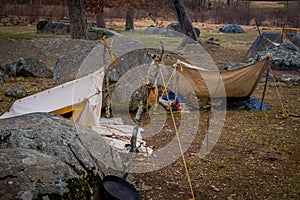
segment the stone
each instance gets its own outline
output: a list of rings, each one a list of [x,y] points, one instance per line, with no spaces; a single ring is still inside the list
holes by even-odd
[[[159,34],[159,31],[161,27],[150,25],[145,31],[146,34],[150,35],[154,35]]]
[[[170,23],[167,27],[167,28],[178,32],[182,32],[181,26],[179,22],[174,22]]]
[[[300,76],[291,74],[283,74],[279,77],[279,81],[289,83],[295,84],[299,84],[300,82]]]
[[[0,45],[6,48],[0,48],[0,65],[4,66],[5,65],[14,61],[16,61],[21,58],[32,58],[41,62],[47,66],[51,70],[53,70],[55,64],[58,58],[75,47],[85,42],[87,40],[82,40],[67,38],[36,38],[28,40],[4,39],[0,39]]]
[[[300,48],[300,35],[294,32],[295,33],[292,33],[286,34],[286,36],[293,44],[294,45],[298,48],[298,52]]]
[[[45,64],[44,64],[40,61],[33,58],[21,58],[16,61],[16,62],[8,64],[4,66],[4,71],[11,76],[33,77],[48,78],[52,78],[53,76],[53,72],[49,69],[47,68]]]
[[[300,58],[300,52],[299,52],[290,44],[279,44],[279,45],[267,48],[266,50],[261,51],[257,52],[254,56],[247,59],[246,62],[248,63],[255,62],[260,60],[264,57],[270,55],[272,55],[272,59],[270,62],[272,69],[283,70],[295,70],[300,69],[300,61],[299,56]]]
[[[284,45],[283,36],[281,32],[264,32],[260,35],[262,36],[258,36],[250,48],[247,56],[248,58],[250,57],[254,57],[257,52],[266,51],[266,50],[274,48],[280,45]],[[290,47],[288,48],[295,50],[299,52],[300,46],[300,35],[299,35],[295,33],[290,33],[285,35],[288,40],[290,40],[290,44],[284,44],[288,46]]]
[[[70,33],[70,24],[60,22],[56,22],[51,20],[41,20],[43,21],[39,21],[36,27],[37,29],[37,33],[48,34],[54,34],[61,35],[65,35]]]
[[[78,70],[84,60],[93,49],[95,47],[95,43],[92,41],[86,41],[84,42],[79,44],[72,49],[67,52],[59,57],[56,62],[54,68],[53,72],[53,76],[54,80],[57,85],[60,84],[73,80],[77,77]]]
[[[130,69],[141,64],[150,63],[150,61],[147,55],[147,51],[144,46],[143,43],[133,38],[124,36],[118,34],[118,35],[109,38],[104,41],[101,41],[101,43],[92,41],[86,41],[82,43],[65,54],[60,57],[57,61],[54,68],[54,80],[56,84],[60,84],[88,75],[105,66],[109,67],[108,74],[110,74],[110,77],[116,81],[125,73]],[[111,58],[110,52],[114,52],[115,57]],[[108,45],[112,47],[108,47]]]
[[[103,36],[107,36],[105,37],[108,38],[119,35],[118,33],[112,30],[108,29],[95,27],[92,27],[88,29],[88,39],[91,40],[98,40],[103,38]]]
[[[4,71],[1,65],[0,66],[0,83],[3,82],[9,82],[10,78],[9,80],[9,77]]]
[[[173,22],[166,27],[168,31],[167,30],[166,36],[173,37],[171,36],[179,37],[177,36],[182,37],[182,30],[181,26],[179,22]],[[194,28],[195,33],[197,37],[198,39],[200,35],[200,29],[199,29],[195,27]]]
[[[67,184],[65,180],[79,179],[80,177],[72,167],[58,159],[52,156],[47,155],[34,150],[15,148],[9,148],[7,149],[0,149],[0,155],[1,159],[0,166],[2,170],[1,175],[0,194],[2,199],[34,199],[44,195],[51,194],[51,196],[62,196],[68,193]]]
[[[5,91],[5,96],[16,98],[21,98],[25,97],[27,93],[25,87],[20,85],[16,86],[12,86]]]
[[[133,38],[119,35],[106,39],[106,41],[101,43],[91,41],[87,41],[83,44],[79,45],[58,59],[54,69],[54,80],[57,85],[82,77],[89,75],[102,67],[107,67],[106,74],[107,79],[109,83],[104,82],[104,85],[114,85],[125,73],[138,66],[145,64],[150,64],[151,61],[148,55],[148,51],[141,42]],[[109,90],[103,90],[103,101],[102,106],[103,110],[109,106],[110,98],[113,91],[113,87]],[[112,45],[112,49],[117,59],[113,60],[109,55],[110,49],[103,45]]]
[[[124,166],[120,160],[118,160],[117,151],[107,144],[101,136],[89,128],[74,124],[74,122],[65,119],[58,115],[45,113],[34,113],[6,119],[0,119],[0,195],[4,199],[98,199],[101,193],[101,179],[106,175],[110,174],[120,176],[125,174],[108,168],[106,163],[115,163],[117,169],[121,170]],[[114,155],[113,159],[110,155]]]
[[[166,27],[167,28],[156,26],[152,26],[154,25],[149,26],[145,31],[146,34],[153,35],[163,35],[167,37],[183,37],[182,28],[181,30],[181,26],[178,22],[174,22],[170,24]],[[200,30],[198,28],[194,28],[194,30],[198,38],[200,35]]]
[[[243,33],[244,31],[239,25],[235,24],[229,24],[225,25],[226,26],[220,28],[219,31],[225,33]]]

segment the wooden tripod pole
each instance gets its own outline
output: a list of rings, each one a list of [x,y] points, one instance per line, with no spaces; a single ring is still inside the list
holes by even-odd
[[[268,67],[266,75],[266,78],[264,86],[263,95],[262,93],[262,98],[260,106],[260,111],[262,111],[262,108],[265,95],[267,85],[269,74],[269,67]]]

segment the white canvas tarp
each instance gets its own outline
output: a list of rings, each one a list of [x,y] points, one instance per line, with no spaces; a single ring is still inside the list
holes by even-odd
[[[107,143],[113,146],[119,151],[126,152],[126,145],[130,144],[130,138],[131,138],[134,126],[128,125],[124,125],[121,119],[100,119],[101,115],[102,99],[102,90],[105,68],[101,68],[101,69],[89,75],[44,91],[18,100],[13,104],[9,111],[2,115],[0,119],[18,116],[31,113],[42,112],[64,114],[72,111],[72,116],[70,119],[81,125],[90,127],[105,139]],[[152,148],[146,147],[146,142],[142,140],[141,132],[144,130],[139,127],[137,139],[137,147],[139,147],[139,153],[143,154],[146,156],[150,156],[152,152]],[[114,124],[110,122],[114,120]],[[109,124],[105,124],[105,122],[109,122]]]
[[[72,119],[78,123],[82,125],[89,126],[95,125],[99,121],[102,102],[102,89],[104,74],[104,68],[102,68],[97,71],[89,75],[52,88],[30,96],[17,100],[12,106],[9,111],[2,115],[0,119],[12,117],[30,113],[42,112],[46,112],[50,113],[52,112],[62,114],[69,111],[73,111]]]

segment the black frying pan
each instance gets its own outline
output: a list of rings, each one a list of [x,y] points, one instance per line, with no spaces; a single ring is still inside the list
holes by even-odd
[[[123,179],[119,177],[111,175],[108,175],[104,177],[102,183],[103,183],[104,195],[105,196],[104,198],[108,200],[140,200],[140,196],[138,191],[129,183]]]

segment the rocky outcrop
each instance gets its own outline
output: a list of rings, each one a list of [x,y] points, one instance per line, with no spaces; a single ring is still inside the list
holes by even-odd
[[[115,163],[117,169],[122,168],[122,163],[118,158],[117,154],[99,135],[89,128],[76,125],[70,121],[63,118],[57,115],[43,113],[35,113],[12,118],[4,119],[0,119],[0,165],[1,169],[0,176],[0,196],[4,199],[99,199],[101,179],[105,174],[114,174],[115,171],[107,169],[107,163]],[[111,155],[115,155],[112,159]]]
[[[108,29],[95,27],[92,27],[88,29],[88,39],[91,40],[95,40],[102,39],[104,35],[107,38],[114,37],[112,36],[116,36],[120,35],[116,32],[112,30]]]
[[[184,33],[183,32],[181,26],[179,22],[173,22],[167,26],[167,29],[170,30],[172,30],[167,33],[168,34],[171,36],[173,36],[170,34],[174,34],[174,32]],[[198,39],[199,35],[200,37],[200,29],[199,29],[195,27],[194,28],[195,33]]]
[[[36,27],[37,29],[37,33],[48,34],[54,34],[61,35],[65,35],[70,33],[70,24],[60,22],[56,22],[51,20],[43,20],[38,22]]]
[[[290,48],[299,52],[300,46],[300,35],[299,35],[295,33],[290,33],[285,35],[286,39],[284,42],[282,33],[278,32],[264,32],[260,35],[262,36],[258,36],[250,48],[248,52],[248,57],[252,57],[256,55],[255,54],[261,51],[265,51],[270,48],[273,48],[279,45],[285,44],[289,44],[289,48]]]
[[[221,32],[226,33],[243,33],[244,31],[239,25],[235,24],[228,24],[218,30]]]
[[[39,61],[43,63],[51,70],[53,70],[55,64],[58,58],[62,55],[79,45],[86,42],[85,40],[81,40],[65,38],[34,38],[36,39],[26,40],[2,39],[0,39],[0,45],[6,48],[0,48],[0,65],[4,66],[5,65],[12,62],[12,61],[16,61],[22,57],[25,58],[31,58]]]
[[[60,84],[73,80],[77,77],[78,71],[81,65],[84,60],[88,55],[95,47],[96,46],[95,42],[91,41],[85,41],[75,46],[75,47],[59,57],[56,62],[54,68],[53,73],[54,73],[53,77],[56,84]]]
[[[53,72],[49,69],[47,68],[45,64],[44,64],[40,61],[33,58],[21,58],[16,61],[16,62],[8,64],[4,66],[3,71],[4,71],[11,76],[33,77],[48,78],[52,78],[53,76]]]
[[[272,59],[270,62],[270,64],[273,69],[282,70],[291,70],[300,69],[300,52],[296,51],[296,49],[294,49],[294,47],[289,44],[279,44],[281,45],[271,47],[265,50],[257,52],[253,57],[248,58],[246,62],[251,63],[251,62],[255,62],[268,55],[272,55]]]
[[[176,22],[173,22],[166,27],[167,28],[156,26],[152,26],[154,25],[149,26],[145,31],[146,34],[153,35],[163,35],[169,37],[183,37],[182,29],[180,23]],[[198,28],[194,27],[194,30],[198,38],[200,35],[200,31]]]
[[[272,59],[270,63],[273,69],[284,70],[291,70],[300,69],[300,36],[295,33],[291,33],[284,35],[278,32],[272,33],[274,32],[263,32],[262,35],[257,37],[257,38],[249,50],[248,54],[248,58],[246,62],[255,62],[259,60],[263,57],[267,55],[272,55]]]
[[[151,35],[160,35],[158,34],[162,35],[166,34],[167,30],[166,28],[157,26],[150,25],[145,31],[146,34]]]
[[[61,84],[92,73],[102,67],[106,66],[112,69],[107,73],[115,74],[119,74],[119,77],[129,70],[134,67],[148,62],[149,64],[149,59],[147,55],[147,51],[142,43],[136,39],[120,35],[116,35],[105,40],[100,43],[92,41],[87,41],[79,45],[59,58],[55,64],[54,73],[54,80],[56,84]]]
[[[278,78],[278,82],[279,81],[283,82],[297,85],[300,84],[300,76],[291,74],[283,74]]]

